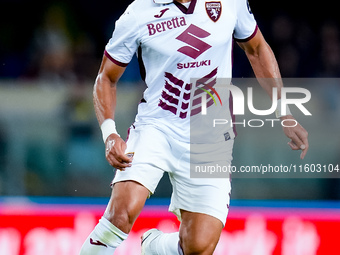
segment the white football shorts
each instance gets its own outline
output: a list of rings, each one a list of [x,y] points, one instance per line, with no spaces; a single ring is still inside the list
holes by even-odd
[[[190,178],[190,160],[190,143],[179,141],[169,136],[158,128],[152,125],[131,126],[127,144],[127,148],[126,153],[134,153],[132,166],[124,171],[117,170],[114,178],[112,184],[123,181],[134,181],[140,183],[145,187],[153,194],[165,171],[168,173],[173,187],[173,191],[169,211],[172,212],[181,220],[180,210],[183,210],[210,215],[220,220],[225,225],[230,201],[231,185],[230,178]],[[224,159],[230,166],[232,159],[233,140],[229,140],[217,145],[219,147],[223,146]],[[195,160],[201,159],[196,155]],[[198,165],[200,162],[193,162]],[[202,162],[204,165],[208,162]]]

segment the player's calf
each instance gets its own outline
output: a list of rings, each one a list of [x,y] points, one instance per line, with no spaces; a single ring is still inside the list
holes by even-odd
[[[146,199],[149,194],[148,190],[140,184],[132,181],[128,181],[124,182],[120,182],[115,184],[112,191],[111,198],[104,215],[84,243],[80,252],[80,255],[112,255],[117,247],[126,239],[136,219],[140,213],[144,205]]]
[[[180,238],[180,245],[185,255],[209,255],[213,254],[219,240],[220,236],[223,226],[222,222],[216,218],[205,214],[189,212],[187,211],[181,210],[182,223],[181,224],[179,236]]]
[[[212,255],[215,249],[216,245],[217,244],[212,243],[204,242],[206,243],[192,242],[180,242],[180,247],[182,250],[182,254],[185,255]]]

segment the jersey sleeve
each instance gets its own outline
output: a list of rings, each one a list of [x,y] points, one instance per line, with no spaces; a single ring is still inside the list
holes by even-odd
[[[254,37],[258,29],[256,21],[252,12],[250,8],[248,0],[235,0],[236,4],[237,20],[234,30],[234,37],[236,41],[244,42],[249,40]]]
[[[115,29],[111,38],[105,48],[105,55],[113,62],[118,65],[123,67],[127,66],[136,52],[139,46],[139,29],[137,21],[132,10],[129,7],[122,16],[117,20],[115,25]]]

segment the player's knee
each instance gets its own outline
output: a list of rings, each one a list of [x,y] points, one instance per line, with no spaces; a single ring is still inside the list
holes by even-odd
[[[206,238],[201,238],[197,237],[195,238],[187,236],[181,236],[180,239],[180,244],[183,251],[184,255],[212,255],[216,245],[212,242]]]
[[[126,209],[119,209],[121,210],[116,210],[112,213],[105,213],[104,217],[108,220],[115,226],[121,230],[125,233],[129,233],[131,230],[134,223],[136,217],[134,216],[130,210]]]

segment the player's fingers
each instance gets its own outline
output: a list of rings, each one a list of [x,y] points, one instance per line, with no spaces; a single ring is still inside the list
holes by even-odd
[[[293,150],[302,150],[302,152],[300,156],[301,159],[303,159],[307,153],[309,147],[308,138],[308,132],[299,124],[292,128],[288,127],[289,128],[284,128],[284,131],[287,137],[291,139],[291,140],[288,144],[291,148]]]
[[[131,164],[127,163],[123,163],[118,161],[115,156],[109,155],[107,159],[111,166],[112,166],[117,169],[124,171],[125,169],[126,168],[131,166]]]
[[[302,134],[297,135],[293,135],[291,138],[293,139],[287,144],[291,147],[292,150],[302,150],[302,152],[300,156],[301,159],[304,159],[308,151],[309,145],[307,137],[309,135],[307,134],[302,133]]]
[[[308,144],[308,132],[301,126],[298,127],[300,128],[296,130],[296,134],[306,147]]]
[[[133,160],[126,155],[125,156],[126,144],[122,139],[118,138],[117,139],[110,141],[108,141],[106,148],[106,157],[108,158],[110,157],[114,159],[113,162],[117,161],[120,163],[131,163],[132,161]]]
[[[288,144],[292,150],[299,150],[300,149],[293,141],[289,141]]]
[[[288,144],[291,148],[293,150],[302,150],[302,152],[300,156],[301,160],[302,158],[303,160],[306,155],[308,150],[308,147],[303,144],[303,145],[300,146],[302,147],[297,146],[293,141],[289,141],[291,142],[288,142]]]
[[[302,152],[300,156],[301,160],[302,158],[303,160],[306,155],[308,151],[308,149],[304,149],[303,151],[302,149]]]
[[[126,163],[131,164],[132,160],[132,157],[129,157],[129,155],[125,154],[125,151],[121,151],[116,157],[117,160],[122,163]]]
[[[114,151],[110,151],[107,156],[107,157],[111,159],[111,161],[115,163],[117,162],[126,167],[131,166],[131,159],[121,152]]]
[[[301,137],[298,133],[295,138],[295,140],[293,140],[295,144],[299,147],[300,150],[302,150],[306,149],[306,144],[304,143],[304,139],[301,139]]]
[[[290,146],[293,150],[297,150],[304,149],[304,145],[303,142],[296,133],[290,135],[291,142]]]
[[[107,160],[111,166],[112,166],[117,169],[121,170],[125,170],[125,168],[130,167],[131,167],[131,163],[129,162],[125,162],[120,159],[120,158],[115,155],[111,154],[110,154],[106,156]]]
[[[302,152],[300,156],[301,159],[305,159],[303,158],[305,157],[307,153],[309,148],[308,135],[307,131],[303,130],[301,133],[300,135],[299,133],[299,138],[302,140],[303,144],[301,147]]]
[[[130,157],[125,153],[127,146],[125,142],[120,142],[122,143],[117,144],[117,149],[116,154],[117,152],[116,158],[119,162],[124,163],[131,163],[132,161],[132,157]]]

